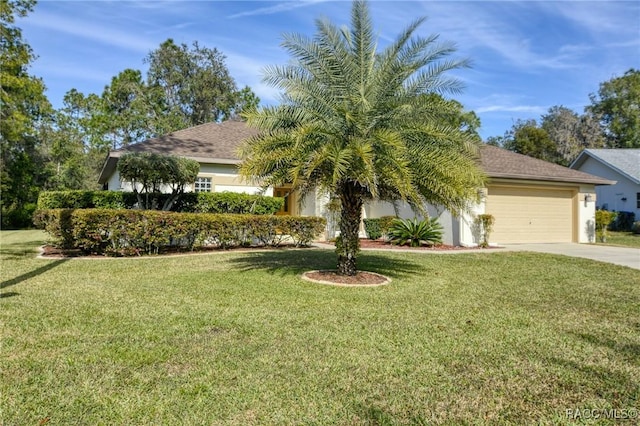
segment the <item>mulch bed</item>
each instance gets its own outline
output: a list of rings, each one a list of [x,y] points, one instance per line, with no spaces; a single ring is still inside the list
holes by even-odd
[[[230,247],[225,249],[213,246],[209,247],[198,247],[191,250],[177,249],[167,248],[157,255],[151,255],[144,253],[139,256],[116,256],[88,254],[78,249],[63,249],[47,245],[40,247],[41,252],[40,256],[44,257],[59,258],[95,258],[99,259],[104,258],[129,258],[150,257],[184,255],[217,252],[242,251],[271,250],[284,250],[298,248],[291,244],[283,244],[276,247]],[[300,247],[308,249],[314,247]]]
[[[456,246],[443,244],[432,246],[413,247],[396,245],[392,244],[381,239],[375,240],[361,238],[360,241],[360,247],[363,249],[374,249],[397,250],[403,250],[430,251],[475,250],[482,249],[479,247],[470,247]],[[495,249],[500,247],[491,246],[485,249]],[[334,244],[333,242],[328,244]]]

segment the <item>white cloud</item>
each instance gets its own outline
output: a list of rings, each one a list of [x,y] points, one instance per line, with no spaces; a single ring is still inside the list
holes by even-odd
[[[88,41],[95,41],[107,45],[133,51],[146,53],[155,46],[155,42],[141,38],[138,32],[124,32],[114,27],[108,27],[95,22],[88,21],[84,15],[81,19],[70,19],[57,15],[46,13],[37,13],[29,17],[27,25],[79,37]]]
[[[485,113],[498,112],[512,112],[523,113],[540,115],[545,113],[548,108],[546,107],[535,105],[487,105],[487,106],[476,108],[474,111],[479,114]]]
[[[279,3],[273,6],[263,7],[234,14],[227,16],[227,18],[232,19],[249,16],[278,14],[276,13],[286,12],[291,10],[314,5],[320,3],[326,2],[328,0],[304,0],[300,1],[294,1]]]

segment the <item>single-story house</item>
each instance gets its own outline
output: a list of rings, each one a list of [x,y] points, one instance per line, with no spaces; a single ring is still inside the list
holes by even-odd
[[[444,242],[448,244],[474,246],[480,241],[474,222],[475,215],[485,213],[495,216],[494,230],[490,238],[491,243],[560,242],[589,242],[594,240],[595,186],[614,184],[610,180],[487,145],[481,148],[481,165],[490,179],[486,188],[480,188],[481,202],[470,211],[457,216],[437,206],[428,206],[430,215],[437,216],[445,229]],[[117,169],[118,157],[127,152],[150,152],[183,156],[200,162],[200,173],[191,191],[228,191],[252,193],[258,192],[260,188],[246,184],[238,175],[237,166],[241,163],[236,150],[246,138],[256,134],[255,130],[238,121],[228,121],[221,123],[209,123],[175,132],[161,137],[151,139],[110,152],[98,179],[106,190],[131,190],[130,184],[121,181]],[[285,186],[267,189],[266,195],[285,196],[287,201],[281,214],[329,216],[326,194],[312,194],[301,200]],[[393,205],[383,202],[371,202],[364,207],[362,216],[371,218],[396,214]],[[398,216],[412,218],[416,214],[407,206],[399,206]]]
[[[623,211],[634,212],[636,219],[640,219],[640,149],[586,149],[570,164],[570,168],[603,177],[607,179],[618,181],[613,185],[596,187],[597,207],[612,211]]]

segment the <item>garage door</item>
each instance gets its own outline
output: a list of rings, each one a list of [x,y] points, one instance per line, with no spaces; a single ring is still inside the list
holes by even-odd
[[[495,219],[494,230],[491,234],[490,241],[497,243],[531,243],[554,242],[571,242],[573,238],[573,191],[569,189],[540,189],[511,187],[489,186],[486,202],[486,213],[493,215]]]

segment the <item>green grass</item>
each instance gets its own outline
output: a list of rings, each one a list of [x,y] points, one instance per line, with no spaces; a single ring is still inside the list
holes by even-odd
[[[582,259],[531,253],[499,252],[451,255],[362,252],[359,267],[392,276],[391,285],[373,288],[340,288],[301,281],[302,271],[333,267],[334,253],[317,249],[213,253],[190,256],[157,258],[44,260],[34,258],[30,250],[42,241],[42,233],[1,233],[0,256],[2,260],[0,414],[4,424],[35,425],[48,419],[48,424],[225,425],[279,424],[342,425],[465,424],[569,424],[565,409],[638,409],[640,394],[640,271]]]
[[[635,234],[631,232],[619,232],[607,231],[607,239],[606,243],[602,243],[598,242],[598,244],[636,248],[640,248],[640,234]]]

